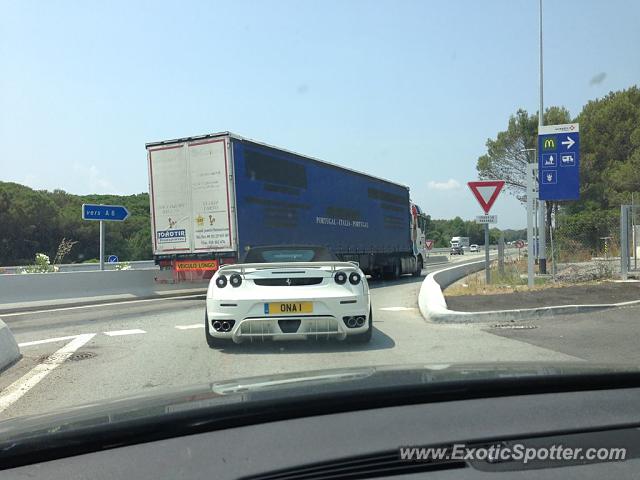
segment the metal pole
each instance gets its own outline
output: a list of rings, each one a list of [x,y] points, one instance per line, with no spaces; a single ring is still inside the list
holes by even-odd
[[[489,224],[485,222],[484,226],[485,246],[485,282],[488,286],[490,283],[490,264],[489,257],[490,259],[489,248]]]
[[[534,286],[534,244],[533,223],[534,218],[533,213],[534,198],[533,187],[536,164],[528,164],[527,167],[527,249],[528,259],[527,257],[528,287],[530,288]]]
[[[500,275],[504,275],[504,257],[505,253],[504,248],[504,233],[501,233],[499,240],[498,247],[498,270]]]
[[[104,229],[104,223],[102,220],[99,222],[100,238],[99,250],[100,260],[100,269],[102,272],[105,268],[104,267],[104,240],[105,236]]]
[[[553,223],[550,227],[550,244],[551,248],[552,272],[553,279],[555,282],[555,277],[557,272],[556,259],[556,255],[554,245],[554,236],[553,234],[555,226],[555,222],[557,222],[557,220],[554,215],[553,219]]]
[[[539,211],[539,233],[539,247],[538,245],[539,252],[538,256],[539,260],[539,272],[542,274],[546,274],[546,203],[544,200],[540,200]],[[544,110],[543,105],[543,25],[542,4],[542,0],[539,0],[539,99],[540,103],[539,110],[539,127],[544,126],[543,115]]]
[[[539,233],[538,224],[538,204],[540,203],[536,197],[533,200],[533,256],[535,259],[535,264],[538,265],[538,258],[540,258],[540,249],[538,248],[540,243],[538,240],[538,231]],[[535,179],[534,182],[538,182]]]
[[[622,205],[621,208],[620,223],[621,221],[620,228],[621,232],[620,239],[620,248],[621,270],[621,276],[622,280],[628,280],[628,264],[629,266],[628,257],[628,242],[629,238],[628,233],[628,221],[629,207],[626,205]]]
[[[631,253],[634,259],[634,270],[638,270],[637,259],[637,253],[638,249],[637,247],[636,224],[636,213],[634,192],[632,192],[631,220],[632,236],[632,246],[633,250]]]

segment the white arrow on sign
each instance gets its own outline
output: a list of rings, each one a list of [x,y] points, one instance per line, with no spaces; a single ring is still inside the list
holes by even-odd
[[[575,143],[575,142],[571,137],[567,136],[567,139],[568,140],[560,142],[564,145],[567,145],[567,150],[571,148]]]

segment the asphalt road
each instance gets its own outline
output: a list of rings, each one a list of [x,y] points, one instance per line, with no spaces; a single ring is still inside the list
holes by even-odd
[[[59,408],[126,395],[145,393],[167,388],[256,375],[340,367],[420,363],[536,361],[574,361],[585,357],[581,349],[572,349],[552,338],[518,337],[522,332],[497,330],[477,325],[441,325],[428,323],[421,316],[417,307],[417,297],[423,278],[406,277],[394,282],[371,282],[374,319],[374,334],[370,345],[357,345],[328,341],[246,343],[218,350],[210,350],[205,343],[203,326],[204,298],[186,298],[131,302],[105,306],[80,307],[44,312],[3,316],[20,344],[24,358],[0,375],[0,419],[47,412]],[[466,256],[454,261],[467,261],[474,257]],[[536,333],[545,332],[548,327],[540,327]]]
[[[516,328],[486,328],[486,330],[506,338],[563,352],[591,362],[606,363],[630,363],[640,366],[640,350],[638,346],[638,337],[640,333],[640,305],[596,312],[556,316],[515,324]]]

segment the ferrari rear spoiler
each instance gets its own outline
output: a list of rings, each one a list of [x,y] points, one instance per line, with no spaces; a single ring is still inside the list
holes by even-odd
[[[246,269],[266,270],[286,268],[317,268],[330,267],[331,271],[333,272],[340,269],[349,268],[357,268],[358,266],[357,262],[334,261],[319,261],[317,262],[290,262],[268,263],[258,263],[234,264],[221,266],[218,271],[221,272],[239,272],[244,275]]]

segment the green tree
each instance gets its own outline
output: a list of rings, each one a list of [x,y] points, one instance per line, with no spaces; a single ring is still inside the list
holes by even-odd
[[[587,103],[576,119],[580,123],[581,139],[581,201],[572,205],[571,211],[581,211],[586,209],[599,208],[605,209],[618,208],[621,203],[630,203],[630,193],[640,191],[640,89],[634,86],[626,90],[610,93],[601,99],[594,100]]]
[[[87,203],[124,204],[129,210],[132,216],[123,223],[109,222],[106,231],[107,252],[117,254],[123,261],[152,259],[149,205],[149,196],[145,193],[127,196],[105,195],[93,195],[79,196],[70,194],[62,190],[46,191],[39,191],[14,183],[0,182],[0,265],[31,264],[36,253],[42,253],[54,259],[61,240],[66,237],[77,241],[65,261],[78,262],[99,257],[99,223],[81,220],[81,204]]]

